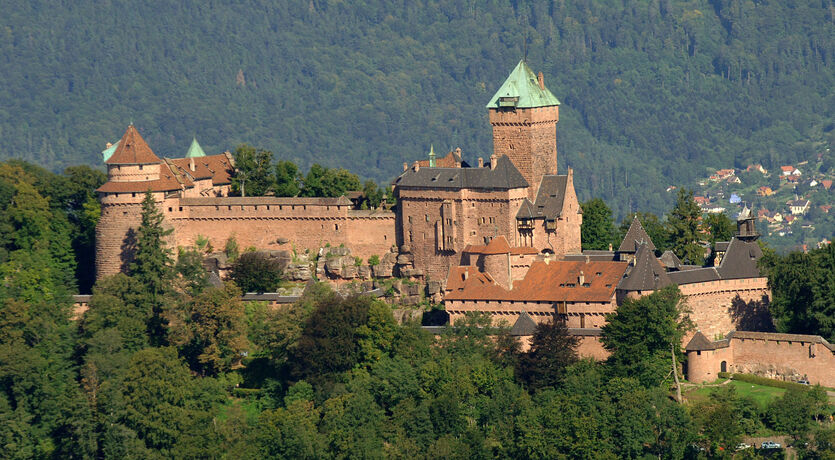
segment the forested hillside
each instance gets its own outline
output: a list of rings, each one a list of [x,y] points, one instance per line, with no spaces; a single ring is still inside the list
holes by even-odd
[[[310,0],[173,3],[5,1],[0,21],[0,158],[23,158],[56,170],[75,163],[98,164],[105,143],[115,141],[132,120],[159,155],[180,156],[195,135],[210,154],[245,142],[276,152],[277,158],[293,160],[306,170],[312,163],[350,168],[361,176],[386,182],[399,172],[402,162],[424,155],[430,145],[462,149],[468,160],[491,154],[491,134],[484,105],[527,48],[529,62],[563,103],[558,131],[560,167],[574,166],[580,198],[603,197],[620,217],[632,210],[660,212],[673,200],[663,190],[670,184],[689,184],[708,169],[759,162],[768,168],[807,157],[835,144],[835,3],[831,0],[804,1],[676,0],[623,1],[611,0],[528,2],[422,0],[349,2]]]

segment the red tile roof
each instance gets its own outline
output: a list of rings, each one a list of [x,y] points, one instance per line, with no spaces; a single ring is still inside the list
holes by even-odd
[[[191,162],[192,158],[167,159],[168,162],[180,170],[182,174],[188,175],[195,179],[204,179],[211,178],[214,185],[223,185],[231,183],[231,177],[234,171],[233,163],[231,155],[225,153],[215,155],[193,158],[194,162],[195,170],[191,172]]]
[[[151,164],[160,163],[161,160],[155,155],[133,125],[130,125],[121,139],[116,150],[113,154],[106,162],[106,164]]]
[[[447,300],[487,300],[510,301],[534,301],[555,302],[559,301],[580,302],[610,302],[617,286],[628,266],[627,262],[599,261],[553,261],[549,263],[542,261],[534,261],[523,280],[513,281],[513,290],[507,290],[496,284],[488,274],[479,272],[476,267],[467,266],[453,268],[447,281]],[[579,285],[579,277],[582,271],[585,284]]]

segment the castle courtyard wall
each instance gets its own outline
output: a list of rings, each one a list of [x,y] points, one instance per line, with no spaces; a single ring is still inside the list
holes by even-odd
[[[686,298],[687,306],[690,310],[689,316],[696,326],[686,339],[687,341],[697,331],[701,331],[708,339],[713,340],[723,337],[729,331],[739,329],[731,313],[731,305],[737,294],[744,302],[755,301],[760,301],[764,295],[770,298],[770,292],[767,285],[767,277],[754,278],[717,280],[707,282],[684,284],[679,286],[680,291]]]
[[[348,205],[327,204],[319,199],[285,199],[269,197],[253,197],[249,198],[196,198],[175,200],[165,206],[166,220],[173,226],[177,246],[192,246],[200,236],[206,238],[216,248],[221,249],[230,237],[234,236],[240,248],[253,247],[260,249],[294,249],[300,253],[307,249],[314,251],[327,244],[334,246],[344,245],[352,250],[352,254],[365,260],[374,255],[383,256],[395,242],[394,212],[382,210],[376,211],[354,210]]]

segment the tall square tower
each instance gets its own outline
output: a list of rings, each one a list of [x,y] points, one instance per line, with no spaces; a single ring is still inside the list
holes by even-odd
[[[488,103],[489,119],[493,129],[494,152],[497,157],[507,155],[529,184],[529,198],[532,202],[536,197],[541,180],[544,175],[557,174],[556,126],[559,116],[559,100],[545,87],[543,73],[536,75],[523,59],[514,69],[503,84]]]

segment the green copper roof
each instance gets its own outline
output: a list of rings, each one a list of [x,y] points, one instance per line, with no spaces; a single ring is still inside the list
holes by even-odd
[[[203,150],[199,144],[194,137],[193,140],[189,148],[185,157],[188,158],[204,157],[206,156]]]
[[[487,105],[487,109],[502,107],[530,108],[561,105],[559,101],[547,88],[540,88],[537,76],[522,59],[514,69]]]
[[[113,154],[116,150],[118,146],[120,141],[117,141],[117,142],[113,144],[109,147],[101,152],[102,153],[103,161],[106,162]]]

